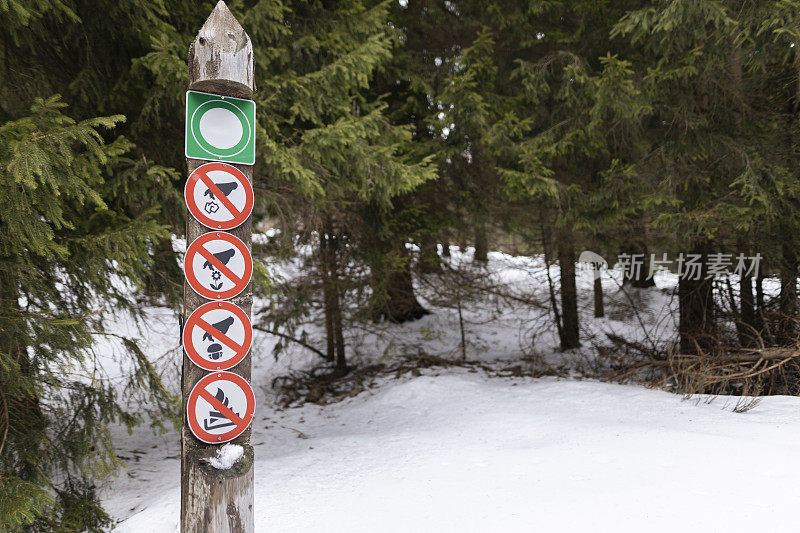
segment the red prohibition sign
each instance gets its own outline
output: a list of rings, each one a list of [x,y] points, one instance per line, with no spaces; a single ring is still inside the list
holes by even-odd
[[[249,251],[242,241],[229,233],[221,232],[210,232],[202,235],[193,241],[188,247],[184,260],[184,271],[186,279],[193,290],[200,295],[208,299],[217,300],[223,300],[231,298],[242,292],[250,282],[253,268],[252,257]]]
[[[185,324],[182,337],[184,350],[191,361],[204,370],[227,370],[241,362],[249,351],[252,344],[253,332],[251,323],[246,313],[238,306],[230,302],[208,302],[192,312]]]
[[[202,165],[193,171],[187,180],[184,190],[185,201],[190,212],[201,224],[212,229],[230,230],[244,223],[252,212],[254,201],[254,194],[252,186],[248,179],[240,170],[229,164],[218,162],[210,162]]]
[[[255,408],[255,396],[249,383],[240,376],[230,372],[215,372],[203,377],[193,388],[187,400],[187,421],[192,432],[200,441],[207,443],[220,443],[230,441],[243,433],[252,421]]]

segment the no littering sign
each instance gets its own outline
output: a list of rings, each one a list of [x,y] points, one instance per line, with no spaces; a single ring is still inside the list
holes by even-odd
[[[187,180],[184,191],[185,201],[190,213],[202,224],[210,229],[230,230],[244,223],[252,212],[254,201],[254,195],[252,185],[246,176],[236,168],[229,164],[218,162],[213,162],[202,165],[193,171]]]

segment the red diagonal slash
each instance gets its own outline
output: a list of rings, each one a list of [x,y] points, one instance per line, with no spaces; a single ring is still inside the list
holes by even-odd
[[[227,197],[220,190],[212,179],[204,172],[197,172],[201,180],[223,204],[235,218],[239,217],[241,213]]]
[[[226,335],[221,332],[213,326],[201,318],[197,318],[197,325],[207,332],[213,337],[217,339],[224,344],[238,353],[242,348],[242,346],[238,344]]]
[[[236,424],[240,428],[247,425],[245,421],[237,415],[228,407],[221,402],[203,387],[201,387],[198,394],[209,403],[228,419]]]
[[[198,246],[198,252],[216,268],[237,285],[243,281],[243,280],[234,273],[203,246]]]

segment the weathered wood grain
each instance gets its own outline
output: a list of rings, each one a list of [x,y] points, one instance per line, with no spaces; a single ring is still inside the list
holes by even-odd
[[[214,455],[219,446],[206,444],[195,438],[188,426],[184,408],[182,429],[181,498],[181,531],[188,533],[213,532],[254,533],[253,488],[253,450],[250,444],[251,427],[231,442],[243,446],[245,454],[231,470],[218,470],[200,461]],[[220,1],[212,12],[189,50],[190,89],[228,96],[250,98],[254,90],[252,45],[245,31],[233,16],[224,2]],[[182,389],[184,404],[193,387],[206,373],[183,355]],[[206,300],[184,283],[184,316],[187,317]],[[189,215],[187,219],[186,232],[187,245],[202,234],[211,231]],[[252,249],[252,222],[249,217],[242,225],[228,232],[242,240],[248,248]],[[252,286],[248,285],[246,289],[231,301],[240,307],[251,317],[252,307]],[[251,358],[248,354],[237,366],[229,370],[251,381]],[[207,161],[187,158],[187,175]],[[233,165],[241,171],[252,181],[253,166]]]
[[[252,43],[248,35],[232,14],[224,2],[220,0],[205,23],[190,47],[189,61],[190,89],[240,98],[249,98],[255,89],[254,82],[254,67]]]

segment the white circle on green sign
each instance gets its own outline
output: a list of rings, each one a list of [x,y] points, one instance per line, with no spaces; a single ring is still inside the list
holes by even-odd
[[[234,113],[225,108],[220,107],[208,110],[200,117],[199,124],[200,133],[202,138],[217,149],[228,150],[232,148],[238,143],[242,136],[244,130],[242,124]]]
[[[215,99],[206,102],[197,107],[190,120],[190,127],[192,135],[197,144],[211,154],[221,157],[232,157],[240,153],[247,147],[253,127],[244,113],[236,106],[221,99]]]

